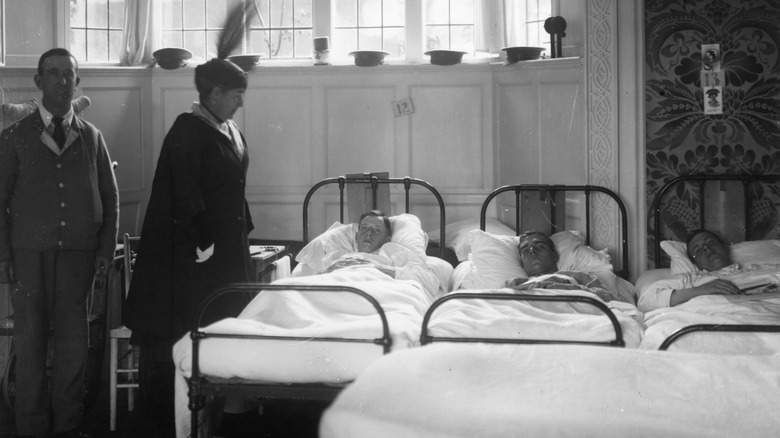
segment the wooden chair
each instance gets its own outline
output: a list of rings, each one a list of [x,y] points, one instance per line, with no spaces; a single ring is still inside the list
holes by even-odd
[[[111,329],[109,333],[110,341],[110,431],[116,431],[117,389],[128,389],[128,410],[133,412],[135,403],[135,391],[139,386],[137,356],[135,349],[129,342],[132,331],[123,325]],[[132,265],[134,258],[133,248],[137,246],[140,237],[132,237],[125,233],[123,237],[123,274],[124,279],[122,291],[122,296],[118,298],[121,307],[128,291],[132,275]],[[120,341],[123,345],[120,353]]]

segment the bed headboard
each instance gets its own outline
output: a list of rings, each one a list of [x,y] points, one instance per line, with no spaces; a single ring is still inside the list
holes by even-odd
[[[777,236],[779,226],[778,215],[778,206],[780,202],[780,175],[769,175],[699,174],[679,176],[665,183],[655,194],[652,205],[652,239],[653,255],[656,268],[668,266],[668,258],[662,255],[660,244],[663,240],[674,240],[685,241],[689,232],[697,229],[706,228],[717,232],[724,238],[737,242],[748,240],[758,240]]]
[[[408,177],[398,178],[383,178],[372,175],[364,177],[348,177],[343,176],[327,178],[314,185],[308,192],[304,200],[303,209],[303,244],[309,243],[309,205],[314,194],[322,187],[334,184],[338,186],[339,210],[339,221],[344,223],[345,215],[345,189],[348,184],[361,184],[370,186],[372,194],[373,208],[376,208],[379,186],[383,184],[402,186],[405,200],[405,213],[412,213],[410,199],[412,186],[420,186],[428,190],[435,198],[438,204],[439,212],[439,224],[441,232],[441,242],[445,237],[445,209],[443,199],[438,190],[428,183],[420,179]],[[446,248],[442,245],[440,249],[440,257],[444,258]],[[398,213],[385,212],[390,215]]]
[[[545,232],[549,235],[566,230],[576,230],[582,232],[589,246],[595,241],[602,244],[616,243],[610,247],[610,255],[620,261],[620,269],[615,268],[615,273],[625,279],[629,279],[628,228],[626,208],[621,198],[611,190],[600,186],[584,185],[549,185],[521,184],[500,187],[491,192],[483,202],[480,215],[480,228],[485,231],[489,205],[502,194],[509,192],[514,193],[514,202],[504,202],[504,206],[499,206],[498,217],[506,222],[513,218],[501,218],[501,213],[513,213],[516,235],[532,229]],[[615,235],[615,226],[610,224],[618,224],[619,235]]]

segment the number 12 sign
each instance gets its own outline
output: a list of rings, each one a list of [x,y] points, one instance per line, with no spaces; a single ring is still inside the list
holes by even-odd
[[[414,107],[411,99],[412,98],[408,97],[403,99],[395,101],[392,101],[393,112],[396,117],[410,114],[414,113]]]

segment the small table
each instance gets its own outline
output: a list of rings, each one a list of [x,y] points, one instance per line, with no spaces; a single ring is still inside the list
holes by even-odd
[[[257,281],[261,283],[268,283],[270,280],[270,276],[275,268],[274,262],[287,255],[286,246],[282,245],[250,245],[250,254],[254,266]]]

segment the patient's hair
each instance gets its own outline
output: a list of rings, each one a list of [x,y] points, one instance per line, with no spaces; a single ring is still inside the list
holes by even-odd
[[[371,210],[362,214],[359,219],[358,224],[359,224],[367,217],[378,217],[382,219],[385,225],[386,230],[388,230],[389,235],[392,236],[392,231],[391,224],[389,218],[383,211],[379,210]]]
[[[720,236],[714,232],[706,229],[698,229],[691,231],[686,240],[686,250],[689,260],[694,260],[694,258],[690,251],[690,244],[694,237],[698,236],[699,234],[706,233],[715,238],[722,246],[727,246],[726,241]]]
[[[557,254],[557,250],[555,246],[554,241],[545,233],[541,231],[534,230],[530,230],[522,233],[519,237],[518,246],[518,250],[522,246],[522,242],[534,235],[538,235],[542,237],[546,242],[553,252]]]
[[[44,72],[43,67],[44,62],[47,58],[57,56],[64,56],[72,58],[74,62],[76,69],[76,73],[78,73],[78,62],[76,58],[66,49],[57,47],[58,48],[53,48],[43,53],[39,58],[37,71],[39,76],[43,76]]]

